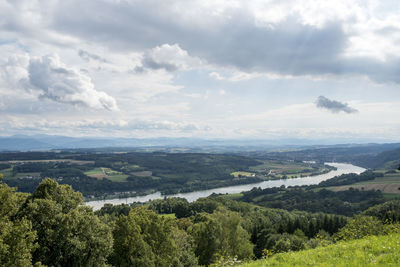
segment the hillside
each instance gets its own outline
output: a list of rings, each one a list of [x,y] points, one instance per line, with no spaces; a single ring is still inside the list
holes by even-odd
[[[279,266],[367,266],[371,265],[378,266],[396,266],[400,261],[400,234],[391,234],[393,235],[381,236],[372,236],[364,239],[338,243],[330,246],[296,252],[282,253],[274,256],[265,260],[259,260],[240,265],[244,267]]]
[[[370,168],[378,168],[391,169],[395,169],[399,166],[400,160],[400,149],[393,149],[395,150],[391,150],[382,152],[375,156],[371,156],[360,159],[358,163],[359,163],[360,166],[366,166]]]

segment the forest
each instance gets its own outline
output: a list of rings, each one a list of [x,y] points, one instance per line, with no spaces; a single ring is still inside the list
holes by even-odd
[[[295,251],[327,245],[343,240],[357,239],[371,234],[378,235],[388,234],[399,230],[397,223],[400,218],[400,201],[392,201],[372,206],[352,217],[326,213],[270,208],[233,200],[228,196],[213,196],[190,203],[180,198],[171,198],[130,205],[107,205],[95,212],[84,204],[82,196],[68,185],[61,185],[52,179],[44,179],[33,193],[19,193],[4,183],[0,183],[0,265],[5,266],[194,266],[202,265],[218,266],[227,261],[247,261],[289,251]]]
[[[351,188],[353,184],[383,179],[388,173],[397,175],[398,171],[391,168],[396,151],[383,154],[382,169],[368,170],[361,174],[344,174],[325,181],[317,185],[269,188],[264,189],[254,188],[247,192],[229,195],[213,195],[190,202],[183,198],[166,198],[143,203],[115,205],[106,204],[99,210],[95,211],[84,204],[84,194],[155,188],[164,192],[190,190],[227,183],[231,184],[269,179],[263,175],[272,171],[277,175],[301,175],[319,170],[321,165],[285,159],[270,159],[237,155],[157,152],[153,153],[81,153],[64,152],[1,153],[0,176],[0,266],[234,266],[264,260],[290,252],[316,250],[371,236],[390,236],[400,232],[400,200],[394,195],[389,196],[378,190],[369,191]],[[350,188],[336,192],[331,188],[344,185]]]

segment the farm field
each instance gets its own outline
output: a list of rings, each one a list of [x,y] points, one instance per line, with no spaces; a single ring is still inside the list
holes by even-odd
[[[249,172],[243,172],[246,173],[255,173],[258,177],[262,176],[270,178],[280,179],[285,178],[295,178],[308,176],[318,174],[329,171],[329,169],[321,165],[314,165],[301,162],[288,161],[278,160],[262,160],[260,165],[253,166],[249,167]],[[246,176],[245,174],[241,174],[242,176]]]
[[[129,176],[120,172],[112,170],[112,169],[109,168],[99,167],[86,172],[84,172],[84,174],[90,177],[102,179],[100,178],[106,178],[114,182],[125,182],[127,177],[129,177]]]
[[[140,171],[136,172],[132,172],[131,174],[135,176],[144,177],[148,177],[152,176],[152,171]]]
[[[366,191],[371,190],[379,190],[383,192],[383,193],[394,194],[400,194],[400,172],[395,173],[385,174],[384,177],[380,177],[373,179],[375,180],[361,182],[349,185],[332,187],[328,188],[329,189],[336,192],[341,191],[348,190],[349,188],[353,188]]]

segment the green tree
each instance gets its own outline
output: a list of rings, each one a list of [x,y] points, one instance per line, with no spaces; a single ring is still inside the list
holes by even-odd
[[[347,224],[337,232],[333,237],[337,240],[346,240],[359,239],[371,235],[380,235],[385,233],[384,225],[380,220],[374,217],[370,216],[363,216],[359,215],[349,220]]]
[[[236,257],[239,259],[247,259],[253,257],[253,246],[250,241],[250,235],[245,231],[241,225],[242,218],[239,214],[219,207],[213,214],[209,215],[207,220],[194,225],[192,231],[195,244],[195,252],[199,259],[199,264],[203,264],[207,265],[216,260],[217,255],[225,257]]]
[[[29,196],[17,215],[18,218],[26,218],[32,222],[32,229],[37,232],[37,239],[38,247],[33,254],[33,261],[42,263],[51,266],[102,266],[106,264],[106,260],[112,249],[112,240],[111,229],[106,225],[100,221],[90,208],[84,206],[81,194],[74,192],[70,185],[59,185],[56,181],[49,179],[45,179],[31,196]]]
[[[32,253],[36,247],[35,241],[36,235],[35,231],[32,231],[32,225],[30,221],[24,218],[18,219],[14,218],[17,211],[22,204],[25,198],[25,194],[15,193],[15,190],[4,184],[0,184],[0,266],[32,266]]]
[[[175,228],[173,232],[172,236],[177,247],[178,254],[177,258],[177,262],[174,263],[174,266],[179,267],[194,267],[198,266],[198,260],[196,256],[195,255],[193,247],[193,241],[190,235],[188,235],[185,231]]]
[[[110,258],[110,262],[117,266],[170,266],[179,261],[177,249],[172,234],[173,226],[170,220],[142,207],[138,207],[131,210],[128,216],[123,215],[116,221],[113,233],[114,239],[114,247],[113,252]]]

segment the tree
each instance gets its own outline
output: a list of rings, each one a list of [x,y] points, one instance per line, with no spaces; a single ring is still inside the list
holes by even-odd
[[[32,231],[32,225],[30,221],[24,218],[18,219],[14,218],[17,211],[22,204],[25,198],[25,194],[15,193],[15,190],[4,184],[0,184],[0,266],[32,266],[32,253],[36,247],[35,241],[36,235],[35,231]]]
[[[142,207],[138,207],[131,210],[128,216],[122,215],[115,223],[115,227],[113,231],[114,243],[114,247],[113,252],[110,258],[111,263],[118,266],[172,266],[178,261],[178,252],[172,234],[173,227],[170,220]]]
[[[111,230],[108,226],[101,222],[91,209],[82,205],[83,201],[80,193],[75,193],[69,185],[59,185],[56,181],[49,179],[45,179],[31,196],[29,196],[17,214],[17,218],[26,218],[32,222],[32,229],[36,231],[38,247],[33,254],[33,262],[39,262],[51,266],[102,266],[106,264],[106,260],[112,249],[112,241]]]
[[[337,240],[346,240],[359,239],[369,235],[377,235],[384,234],[384,226],[380,220],[374,217],[370,216],[364,216],[358,215],[348,221],[348,223],[335,234],[334,237]]]
[[[236,257],[239,259],[247,259],[253,257],[253,246],[250,241],[250,235],[245,231],[241,225],[241,216],[237,213],[219,207],[214,213],[208,216],[206,221],[193,225],[192,234],[195,244],[195,252],[199,259],[199,264],[203,265],[203,264],[207,265],[213,262],[218,254],[227,257]]]
[[[174,265],[174,266],[179,267],[194,267],[198,266],[198,260],[196,256],[195,255],[193,247],[193,241],[191,237],[184,231],[177,228],[176,227],[173,231],[173,235],[172,235],[175,243],[177,247],[178,255],[178,260]]]

